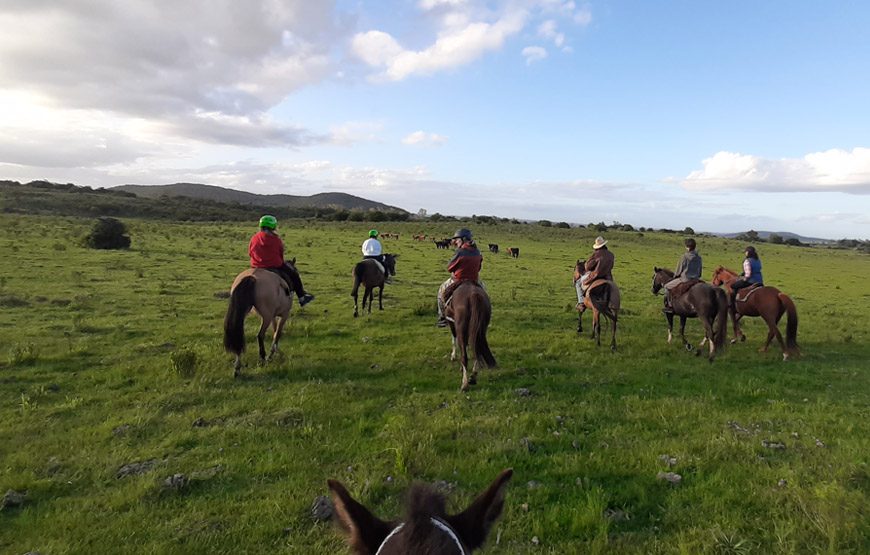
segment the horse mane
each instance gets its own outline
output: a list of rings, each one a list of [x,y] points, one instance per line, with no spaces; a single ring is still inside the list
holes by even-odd
[[[432,534],[434,525],[430,519],[434,517],[443,520],[446,515],[446,502],[444,496],[436,491],[430,486],[418,483],[413,485],[409,491],[405,525],[407,542],[405,548],[407,553],[439,553],[454,545],[451,539],[443,534]],[[433,545],[437,541],[438,545]]]

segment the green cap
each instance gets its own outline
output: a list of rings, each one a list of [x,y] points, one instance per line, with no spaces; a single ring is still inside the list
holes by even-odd
[[[377,237],[379,234],[377,230],[372,229],[372,230],[369,231],[369,237]]]
[[[263,215],[259,221],[259,227],[264,228],[272,229],[276,229],[277,225],[277,220],[274,216],[270,215]]]

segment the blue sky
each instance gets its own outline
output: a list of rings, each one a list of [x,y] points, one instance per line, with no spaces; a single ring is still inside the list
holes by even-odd
[[[870,40],[870,5],[862,2],[629,2],[422,0],[405,2],[262,0],[240,3],[229,0],[129,0],[121,10],[110,0],[62,3],[10,0],[0,8],[0,51],[0,179],[45,179],[98,186],[193,181],[264,193],[310,194],[325,191],[344,191],[409,209],[460,215],[481,214],[582,223],[603,221],[712,231],[775,230],[829,238],[870,238]]]

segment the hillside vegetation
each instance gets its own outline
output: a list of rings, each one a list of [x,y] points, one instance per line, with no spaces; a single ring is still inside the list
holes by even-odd
[[[778,349],[757,353],[767,329],[756,319],[744,323],[748,341],[731,346],[712,364],[668,343],[660,299],[650,292],[653,265],[674,266],[683,250],[680,235],[607,231],[624,303],[615,355],[577,334],[571,273],[575,259],[588,255],[597,230],[506,224],[472,226],[479,243],[521,248],[519,259],[485,253],[483,273],[494,307],[489,341],[501,368],[483,372],[477,387],[460,395],[458,364],[449,362],[449,331],[435,328],[434,296],[450,254],[410,235],[450,236],[457,224],[400,222],[379,225],[380,232],[400,233],[401,240],[385,240],[386,251],[400,254],[394,283],[386,288],[383,311],[353,319],[350,273],[369,223],[282,220],[279,230],[316,300],[302,310],[295,307],[277,360],[259,368],[253,335],[259,319],[248,318],[244,379],[235,380],[220,337],[232,277],[247,266],[246,251],[254,220],[241,224],[124,219],[132,242],[129,251],[92,250],[77,246],[94,224],[93,218],[43,217],[5,213],[0,216],[0,408],[0,490],[25,493],[23,504],[0,510],[0,551],[7,553],[347,553],[333,525],[311,519],[310,505],[334,477],[383,518],[398,516],[404,491],[413,480],[441,483],[452,509],[463,507],[504,468],[515,468],[502,519],[495,523],[484,553],[870,553],[870,393],[869,258],[861,253],[768,245],[759,246],[766,280],[792,296],[799,310],[802,357],[784,364]],[[700,236],[706,278],[717,264],[740,265],[743,242]],[[668,471],[682,476],[678,486],[658,477]],[[689,322],[690,339],[700,340],[700,325]]]

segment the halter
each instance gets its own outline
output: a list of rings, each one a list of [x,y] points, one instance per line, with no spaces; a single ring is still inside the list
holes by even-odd
[[[457,535],[449,525],[439,519],[434,517],[430,517],[431,524],[443,531],[451,537],[459,550],[460,555],[468,555]],[[405,523],[401,523],[387,535],[378,549],[375,555],[380,555],[382,551],[392,537],[398,533],[404,527]]]

